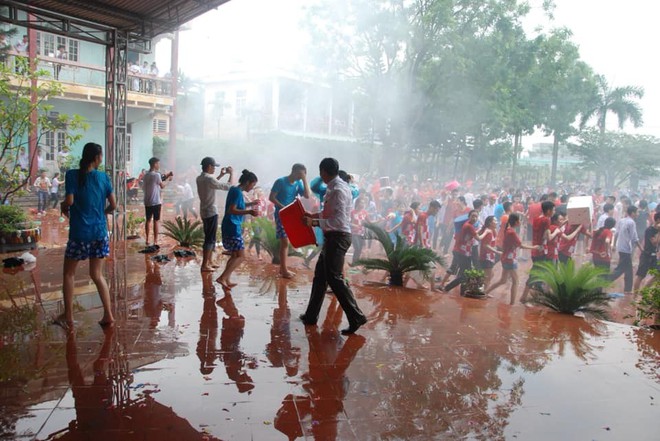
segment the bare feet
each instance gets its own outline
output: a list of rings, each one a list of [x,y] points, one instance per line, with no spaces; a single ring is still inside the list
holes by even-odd
[[[220,266],[220,264],[216,263],[212,263],[210,266],[215,269],[219,268]]]
[[[114,318],[110,317],[111,318],[107,318],[103,317],[98,323],[102,328],[110,327],[114,326],[115,321]]]
[[[213,272],[214,270],[214,268],[212,267],[201,267],[200,271],[203,272]]]
[[[294,272],[288,271],[286,272],[280,272],[280,276],[283,278],[288,279],[293,279],[296,274]]]
[[[216,282],[220,284],[225,291],[229,291],[231,290],[231,286],[227,283],[228,282],[220,277],[219,276],[216,280]]]
[[[57,317],[53,319],[52,324],[55,325],[59,326],[65,330],[66,331],[74,330],[73,329],[74,324],[73,319],[67,319],[64,314],[62,314]]]

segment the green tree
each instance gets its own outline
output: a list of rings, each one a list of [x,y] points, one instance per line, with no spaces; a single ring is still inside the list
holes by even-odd
[[[657,166],[660,162],[660,139],[649,136],[628,134],[620,132],[613,132],[607,131],[603,133],[594,129],[588,129],[581,132],[574,143],[569,144],[569,149],[582,158],[584,168],[595,173],[601,173],[605,178],[605,188],[609,190],[617,188],[632,177],[649,177],[657,174]]]
[[[61,95],[64,91],[62,84],[51,80],[49,71],[43,70],[33,70],[28,68],[27,58],[17,58],[16,62],[25,64],[22,69],[14,70],[0,63],[0,170],[0,203],[4,204],[14,196],[20,193],[29,183],[30,178],[29,173],[24,173],[19,165],[19,156],[21,148],[28,149],[30,135],[36,132],[36,145],[40,144],[41,138],[49,132],[62,131],[66,134],[65,146],[69,147],[80,139],[83,131],[87,129],[88,125],[81,116],[60,114],[54,118],[48,115],[53,108],[48,99]],[[29,170],[36,159],[37,153],[35,148],[29,156]],[[31,118],[34,112],[37,116],[36,122]]]
[[[585,127],[589,120],[595,117],[597,121],[597,126],[601,134],[606,132],[606,120],[607,116],[610,112],[616,115],[618,119],[618,127],[622,129],[627,121],[630,121],[634,127],[638,127],[642,125],[643,121],[643,112],[637,100],[643,98],[644,94],[644,88],[633,86],[623,86],[611,88],[604,76],[598,75],[596,79],[598,87],[595,94],[591,98],[586,109],[583,113],[581,119],[581,127]]]
[[[546,135],[553,137],[552,161],[550,181],[552,186],[556,185],[559,145],[571,136],[577,133],[575,126],[578,117],[590,104],[590,100],[597,92],[594,74],[589,66],[581,60],[577,46],[570,41],[571,33],[568,29],[563,28],[554,30],[540,39],[538,55],[538,102],[542,116],[542,126]]]

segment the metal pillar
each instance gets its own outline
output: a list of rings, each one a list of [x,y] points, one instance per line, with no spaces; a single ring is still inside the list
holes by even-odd
[[[112,43],[106,47],[106,127],[105,166],[113,185],[117,202],[117,211],[112,215],[111,240],[115,243],[125,240],[126,232],[125,216],[126,212],[126,147],[127,117],[127,74],[128,34],[118,30],[110,31]]]

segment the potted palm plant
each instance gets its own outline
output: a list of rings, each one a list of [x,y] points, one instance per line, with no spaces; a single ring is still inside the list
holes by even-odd
[[[416,271],[420,271],[426,277],[430,277],[435,263],[444,266],[444,260],[432,250],[413,245],[408,245],[402,237],[398,235],[394,244],[388,233],[382,228],[374,224],[365,224],[365,227],[372,233],[374,238],[381,244],[385,252],[385,258],[373,258],[361,259],[355,264],[364,267],[365,270],[383,270],[387,272],[389,276],[389,283],[393,286],[403,286],[404,275],[409,272]]]
[[[204,234],[201,222],[197,220],[192,222],[187,218],[177,217],[174,222],[170,220],[163,222],[163,227],[165,230],[164,235],[173,239],[182,247],[187,247],[185,248],[200,246],[204,243]]]
[[[605,319],[609,317],[606,309],[610,300],[604,289],[612,283],[605,278],[607,271],[589,264],[584,264],[577,270],[573,261],[569,260],[566,264],[560,262],[557,266],[551,262],[540,262],[537,267],[530,272],[534,282],[541,282],[539,286],[540,291],[534,291],[531,297],[531,302],[538,305],[545,306],[560,313],[573,314],[580,312],[598,318]]]
[[[637,316],[634,322],[635,325],[645,324],[654,329],[660,329],[660,271],[654,270],[650,271],[654,278],[651,284],[641,290],[639,299],[634,302],[636,308]]]
[[[484,271],[477,269],[471,269],[465,271],[463,274],[463,280],[461,283],[461,296],[475,298],[485,298],[485,275]]]
[[[265,218],[254,218],[251,223],[252,233],[252,241],[259,244],[271,257],[273,264],[280,264],[279,255],[280,240],[276,236],[276,229],[272,222]],[[298,257],[302,257],[304,255],[289,245],[288,256]]]

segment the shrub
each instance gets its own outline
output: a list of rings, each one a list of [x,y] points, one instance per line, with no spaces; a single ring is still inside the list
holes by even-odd
[[[396,286],[403,286],[403,275],[408,272],[415,271],[419,271],[423,273],[425,277],[429,277],[434,267],[434,263],[444,266],[444,260],[431,249],[408,245],[402,237],[397,234],[395,243],[393,243],[388,233],[382,228],[374,224],[365,224],[365,227],[372,232],[375,239],[382,245],[386,255],[386,259],[376,258],[361,259],[355,264],[363,267],[367,270],[385,270],[389,275],[390,284]]]
[[[27,215],[21,207],[10,205],[0,205],[0,232],[5,233],[10,233],[16,230],[21,223],[25,223],[29,221],[29,219]]]
[[[648,321],[652,321],[651,326],[655,328],[660,327],[660,272],[656,270],[652,270],[650,271],[654,278],[653,282],[648,286],[644,288],[640,291],[641,297],[634,303],[638,314],[633,324],[638,325],[643,322]]]
[[[253,219],[251,223],[252,235],[252,241],[259,244],[271,257],[273,264],[280,264],[279,257],[280,240],[276,236],[276,229],[272,222],[267,219],[262,217],[258,217]],[[304,255],[289,245],[288,256],[302,257]]]
[[[531,299],[533,303],[544,306],[561,313],[572,314],[579,312],[605,319],[609,316],[605,308],[608,304],[610,298],[603,290],[611,284],[605,277],[607,271],[586,263],[576,270],[575,263],[571,260],[565,264],[561,263],[557,265],[551,262],[542,262],[531,273],[533,280],[542,283],[539,287],[540,291],[533,292]]]
[[[165,230],[164,235],[173,239],[182,247],[190,247],[201,246],[204,241],[204,233],[201,226],[202,224],[199,220],[192,222],[186,218],[177,217],[174,222],[169,220],[162,223]]]

